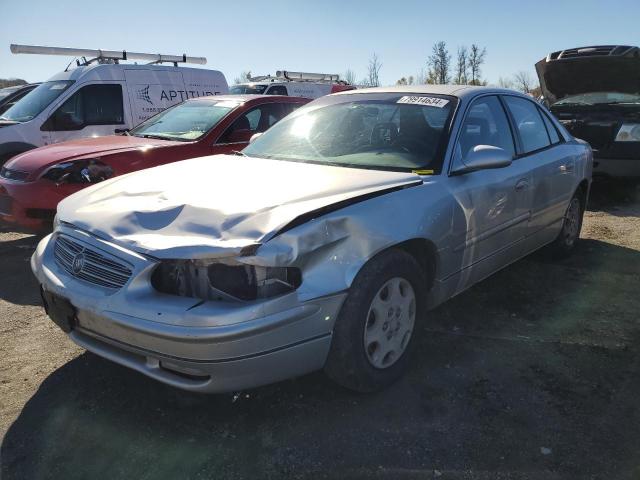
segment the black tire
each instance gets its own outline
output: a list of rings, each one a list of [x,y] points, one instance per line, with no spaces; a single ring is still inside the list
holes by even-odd
[[[381,253],[364,266],[354,280],[347,298],[342,307],[333,330],[332,342],[324,370],[331,379],[349,389],[361,392],[369,392],[381,389],[391,384],[403,375],[408,365],[417,327],[424,316],[426,307],[427,282],[423,271],[413,256],[399,249],[391,249]],[[370,321],[370,309],[375,296],[379,295],[383,286],[395,279],[404,280],[410,284],[415,295],[415,322],[405,343],[404,338],[400,341],[404,349],[389,367],[378,368],[373,365],[365,348],[365,329]],[[399,326],[393,333],[397,335]]]
[[[574,195],[568,205],[564,218],[562,228],[557,238],[550,244],[550,248],[552,255],[556,258],[563,258],[569,256],[574,250],[579,238],[582,225],[585,207],[582,193],[579,189]]]

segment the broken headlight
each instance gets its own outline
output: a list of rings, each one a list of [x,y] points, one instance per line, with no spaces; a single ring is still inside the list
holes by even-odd
[[[296,290],[301,283],[301,273],[299,269],[294,267],[265,267],[246,265],[231,261],[211,260],[171,260],[161,262],[152,275],[152,284],[155,289],[163,293],[209,300],[223,300],[248,301],[273,297],[285,294]]]
[[[57,164],[51,167],[41,176],[58,184],[67,183],[97,183],[105,180],[109,178],[113,175],[113,169],[96,158],[77,160]]]
[[[619,130],[614,141],[619,142],[630,142],[628,141],[636,142],[640,142],[640,124],[624,123]]]

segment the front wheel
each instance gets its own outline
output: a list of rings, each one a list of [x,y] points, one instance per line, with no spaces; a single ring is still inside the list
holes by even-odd
[[[560,257],[568,256],[574,249],[579,237],[582,225],[584,210],[584,206],[578,191],[572,198],[566,211],[563,221],[562,229],[555,241],[551,244],[551,248],[555,256]]]
[[[384,252],[364,266],[355,279],[335,324],[330,352],[324,370],[330,378],[349,389],[364,392],[374,391],[383,388],[398,379],[407,368],[415,329],[425,310],[426,280],[423,272],[414,258],[404,251],[392,249]]]

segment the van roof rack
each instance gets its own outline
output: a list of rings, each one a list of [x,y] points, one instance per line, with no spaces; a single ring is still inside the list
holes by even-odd
[[[252,82],[268,81],[272,82],[281,81],[313,82],[316,83],[335,83],[348,85],[348,82],[341,80],[338,74],[313,73],[305,72],[297,72],[285,70],[277,70],[275,76],[268,75],[252,77],[247,79]]]
[[[185,54],[181,55],[170,55],[147,53],[133,52],[129,52],[125,50],[117,51],[94,49],[85,49],[61,47],[54,47],[31,45],[10,44],[10,51],[15,54],[36,54],[80,57],[83,60],[76,60],[77,66],[86,66],[94,62],[101,64],[118,64],[120,60],[143,60],[148,61],[148,64],[159,64],[167,62],[173,63],[176,67],[178,63],[205,64],[207,61],[205,57],[190,57]]]

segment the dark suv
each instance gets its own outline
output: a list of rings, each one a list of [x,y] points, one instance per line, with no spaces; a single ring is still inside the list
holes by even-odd
[[[616,46],[609,45],[575,48],[554,52],[535,64],[546,104],[557,117],[574,136],[589,142],[594,152],[594,175],[606,175],[614,177],[640,177],[640,48],[633,46]]]

